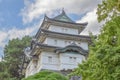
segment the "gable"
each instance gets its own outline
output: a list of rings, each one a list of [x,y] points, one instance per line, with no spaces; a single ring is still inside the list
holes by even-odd
[[[61,16],[56,18],[55,20],[57,20],[69,22],[74,22],[67,17],[68,16],[63,15]]]
[[[61,21],[70,22],[74,23],[74,21],[73,21],[68,17],[64,11],[61,11],[63,12],[59,15],[53,18],[53,19]]]

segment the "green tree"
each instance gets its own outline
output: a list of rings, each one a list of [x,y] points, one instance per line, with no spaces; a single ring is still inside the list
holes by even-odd
[[[109,21],[105,24],[101,34],[95,42],[94,40],[94,44],[90,47],[90,53],[88,58],[86,62],[85,60],[82,64],[80,64],[78,68],[76,68],[74,72],[71,74],[78,75],[82,75],[82,79],[85,80],[120,80],[120,32],[119,34],[120,30],[120,16],[118,17],[117,17]]]
[[[10,74],[9,74],[6,66],[4,61],[1,61],[0,64],[0,80],[12,80],[10,79],[15,80],[12,78],[10,78]]]
[[[0,63],[0,67],[2,67],[1,69],[2,71],[0,73],[1,76],[0,77],[3,79],[0,79],[1,80],[12,80],[16,79],[17,80],[21,79],[24,75],[22,75],[22,71],[25,59],[24,49],[29,46],[30,46],[31,37],[27,36],[23,37],[22,39],[18,39],[17,37],[17,39],[13,39],[9,41],[7,45],[5,46],[4,51],[4,60]]]
[[[97,9],[98,19],[99,22],[103,20],[112,18],[118,16],[120,16],[120,0],[102,0],[102,4],[99,4]]]
[[[68,80],[67,77],[63,76],[62,74],[50,71],[49,71],[46,70],[42,71],[38,73],[36,73],[36,74],[23,79],[21,80]]]
[[[91,45],[89,54],[88,59],[81,64],[79,64],[79,67],[75,69],[75,71],[70,75],[78,75],[78,76],[82,75],[82,80],[120,80],[120,14],[119,16],[120,10],[120,5],[119,7],[120,0],[103,0],[102,5],[101,3],[98,7],[97,15],[98,13],[98,20],[101,21],[108,19],[109,19],[104,25],[102,31],[101,29],[101,34],[94,40],[92,45]],[[114,14],[111,14],[112,13]],[[109,16],[110,15],[112,16]]]

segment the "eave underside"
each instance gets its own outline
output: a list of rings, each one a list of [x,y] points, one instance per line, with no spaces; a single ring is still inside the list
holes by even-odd
[[[42,32],[40,36],[39,40],[41,43],[47,38],[45,37],[58,38],[68,40],[81,41],[87,42],[90,43],[91,42],[91,38],[88,36],[76,35],[63,33],[54,32],[46,30],[41,29],[43,30],[40,32]]]
[[[46,44],[36,43],[32,44],[36,46],[32,49],[31,55],[35,55],[40,53],[42,51],[46,51],[53,52],[57,49],[62,47],[52,46]]]
[[[74,23],[61,21],[56,20],[48,18],[45,17],[42,24],[41,25],[41,26],[38,31],[36,35],[35,36],[37,39],[40,33],[41,29],[47,29],[51,26],[49,25],[60,26],[70,28],[78,29],[79,33],[80,33],[85,29],[85,25],[86,27],[88,23]]]
[[[67,22],[59,21],[50,19],[46,19],[48,20],[44,21],[44,24],[48,24],[51,25],[64,27],[71,28],[78,29],[79,34],[84,30],[87,25],[87,23],[82,23],[84,24],[80,23],[82,24],[74,23]],[[46,29],[50,27],[49,26],[41,26],[42,29]]]
[[[31,55],[38,55],[39,54],[43,51],[53,52],[58,53],[63,53],[67,51],[75,51],[85,56],[88,54],[88,51],[87,51],[83,49],[79,46],[75,45],[77,46],[70,45],[63,47],[52,46],[50,45],[39,43],[35,42],[34,44],[35,46],[32,50]]]

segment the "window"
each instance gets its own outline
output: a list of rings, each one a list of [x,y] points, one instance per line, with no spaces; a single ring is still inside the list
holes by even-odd
[[[67,32],[69,30],[66,28],[62,28],[62,32]]]
[[[76,62],[76,57],[73,57],[74,62]]]
[[[71,41],[69,41],[69,44],[71,44]]]
[[[54,40],[54,44],[57,45],[57,40]]]
[[[72,57],[69,57],[69,61],[72,62]]]
[[[64,28],[62,28],[62,32],[64,32]]]
[[[67,45],[71,44],[71,41],[65,41],[66,46]]]
[[[73,57],[70,57],[70,61],[72,58]]]
[[[52,62],[52,57],[50,56],[48,56],[48,62]]]
[[[66,33],[68,29],[65,28],[64,30]]]
[[[77,44],[82,44],[80,42]]]
[[[69,43],[67,42],[69,41],[65,41],[65,44]]]
[[[72,62],[76,62],[76,59],[78,58],[74,57],[69,57],[69,61]]]
[[[33,63],[34,63],[34,67],[37,68],[38,62],[38,60],[34,60]]]

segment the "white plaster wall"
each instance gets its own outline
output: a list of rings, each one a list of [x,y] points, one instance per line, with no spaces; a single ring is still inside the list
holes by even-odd
[[[48,42],[47,43],[47,38],[46,38],[43,43],[43,44],[47,44]]]
[[[75,41],[69,40],[65,40],[57,38],[53,38],[47,37],[44,43],[49,45],[61,47],[64,47],[73,43]],[[57,40],[57,43],[54,41]],[[77,43],[77,42],[76,41],[76,43]]]
[[[27,65],[26,73],[25,77],[27,77],[36,73],[37,73],[37,68],[36,70],[35,65],[32,60],[31,60],[28,66]]]
[[[39,56],[38,64],[36,68],[35,65],[32,60],[31,62],[30,62],[26,70],[26,77],[27,77],[34,74],[38,72],[42,69],[55,70],[61,70],[65,69],[65,70],[69,69],[73,69],[77,67],[79,63],[83,62],[81,61],[86,59],[85,58],[83,55],[79,54],[72,52],[74,53],[69,52],[63,53],[58,54],[53,52],[42,52]],[[75,62],[73,59],[71,62],[70,57],[74,57],[76,58]],[[52,57],[52,61],[50,62],[48,58],[50,55]]]
[[[46,38],[47,40],[47,44],[50,45],[54,46],[65,47],[66,45],[65,44],[65,40],[60,39],[56,38],[51,38],[50,37]],[[54,41],[57,40],[57,43]]]
[[[78,41],[66,40],[55,38],[53,38],[47,37],[44,43],[49,45],[61,47],[65,47],[65,46],[69,45],[74,42],[79,46],[83,48],[84,50],[88,50],[88,42],[82,42]],[[55,43],[55,40],[57,40],[57,43]]]
[[[83,55],[74,53],[66,52],[68,53],[61,53],[60,56],[60,70],[65,69],[65,70],[69,69],[73,69],[77,67],[79,63],[83,62],[81,61],[86,59],[85,58]],[[70,57],[74,58],[75,56],[76,60],[71,60]]]
[[[58,54],[51,52],[42,52],[41,55],[42,56],[41,59],[42,68],[40,69],[45,69],[54,70],[58,70],[59,64],[59,58]],[[52,61],[49,61],[48,57],[52,57]]]
[[[38,73],[40,71],[42,67],[42,65],[41,58],[42,60],[41,52],[38,57],[38,61],[37,70]]]
[[[31,60],[30,62],[26,69],[25,77],[28,77],[29,75],[31,63]]]
[[[78,34],[78,29],[70,28],[63,27],[61,26],[57,26],[51,25],[48,30],[58,32],[71,34]]]
[[[81,42],[80,44],[80,48],[81,46],[84,50],[88,50],[88,42]]]
[[[73,69],[77,67],[79,63],[83,62],[81,61],[86,59],[85,58],[84,56],[80,54],[67,52],[68,53],[62,53],[58,54],[53,52],[42,52],[41,55],[41,64],[40,65],[42,66],[38,67],[38,70],[40,70],[36,72],[39,72],[41,69],[56,70],[60,70],[67,69],[65,70],[69,69]],[[76,61],[70,61],[70,57],[75,57],[76,59]],[[50,62],[48,58],[50,55],[52,58],[52,62]]]

